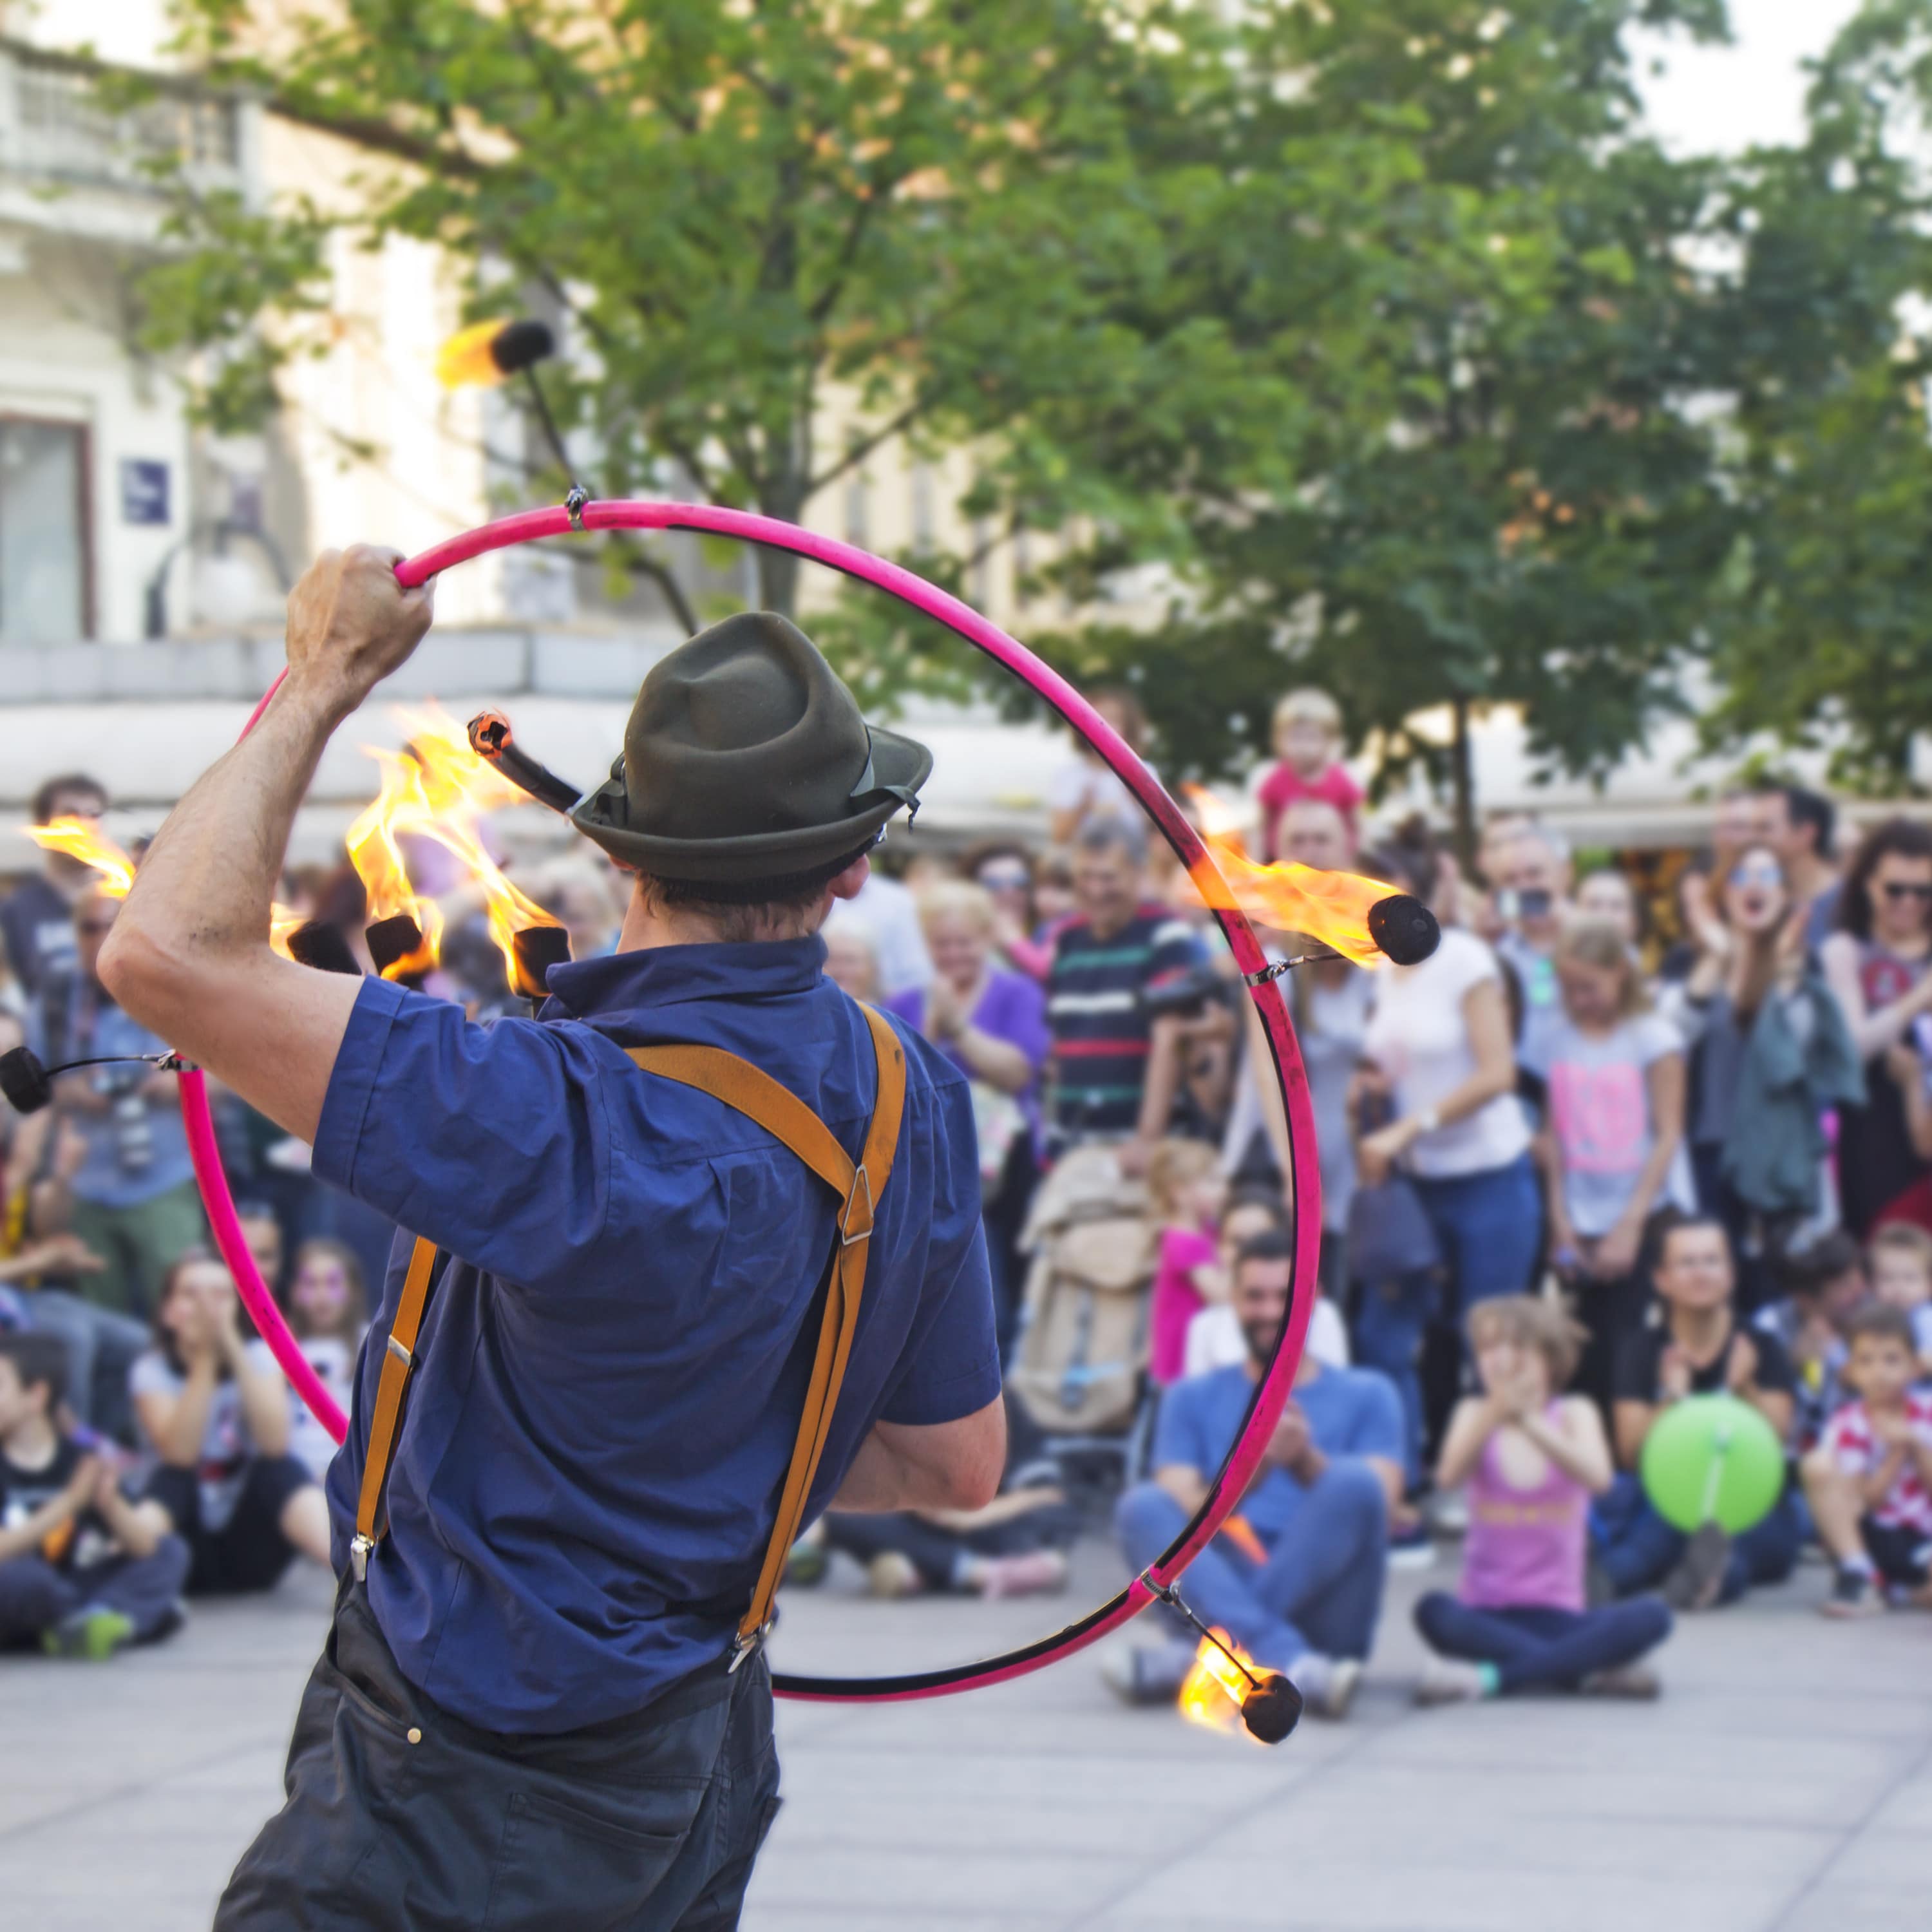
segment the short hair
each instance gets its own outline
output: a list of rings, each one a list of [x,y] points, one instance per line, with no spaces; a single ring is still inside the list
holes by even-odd
[[[266,1202],[258,1199],[244,1199],[235,1202],[234,1210],[236,1219],[242,1221],[273,1221],[280,1225],[279,1217],[273,1207]]]
[[[1290,690],[1279,700],[1274,707],[1271,721],[1272,729],[1277,731],[1289,722],[1313,722],[1339,736],[1342,730],[1342,716],[1338,704],[1327,692],[1311,686]]]
[[[1670,1208],[1654,1216],[1651,1225],[1650,1268],[1653,1271],[1663,1265],[1671,1238],[1679,1232],[1696,1229],[1714,1230],[1724,1238],[1726,1255],[1731,1253],[1729,1233],[1721,1220],[1714,1214]]]
[[[711,920],[727,943],[740,943],[757,938],[762,928],[810,911],[830,882],[872,850],[876,841],[870,838],[841,856],[804,871],[739,881],[668,879],[638,872],[634,888],[648,905],[658,911],[677,910]]]
[[[1545,1359],[1552,1390],[1565,1388],[1576,1371],[1588,1334],[1558,1301],[1526,1294],[1510,1294],[1486,1298],[1473,1305],[1466,1317],[1466,1329],[1472,1349],[1482,1348],[1490,1339],[1502,1339],[1537,1351]]]
[[[936,920],[949,916],[964,918],[986,934],[994,932],[997,921],[996,908],[990,892],[974,881],[964,879],[940,879],[921,889],[916,896],[916,911],[923,928]]]
[[[1555,957],[1558,968],[1567,961],[1597,970],[1618,971],[1623,976],[1617,1011],[1618,1018],[1629,1018],[1648,1011],[1651,1004],[1636,962],[1618,928],[1606,919],[1586,915],[1571,920],[1563,927],[1556,943]]]
[[[1530,839],[1540,844],[1560,864],[1570,862],[1573,849],[1566,835],[1532,814],[1514,836],[1517,839]]]
[[[1270,1189],[1252,1184],[1236,1186],[1224,1204],[1220,1219],[1222,1228],[1234,1213],[1244,1209],[1260,1208],[1268,1211],[1277,1228],[1292,1230],[1292,1220],[1286,1203],[1280,1193]]]
[[[29,1330],[16,1334],[0,1334],[0,1358],[10,1361],[24,1390],[40,1384],[48,1388],[47,1407],[50,1412],[67,1398],[70,1382],[70,1357],[67,1343],[58,1335]]]
[[[1829,1283],[1862,1264],[1862,1255],[1855,1239],[1840,1228],[1822,1234],[1803,1246],[1788,1250],[1777,1258],[1774,1270],[1778,1281],[1787,1294],[1808,1298],[1821,1292]]]
[[[365,1274],[360,1257],[348,1244],[334,1237],[316,1236],[304,1239],[297,1248],[290,1272],[289,1296],[292,1306],[293,1286],[307,1260],[312,1256],[326,1256],[334,1259],[341,1266],[347,1288],[347,1321],[352,1330],[358,1331],[368,1321],[368,1298]]]
[[[1145,836],[1136,824],[1118,815],[1108,814],[1088,819],[1081,826],[1075,837],[1076,854],[1093,856],[1115,850],[1124,850],[1137,868],[1145,863],[1148,848]]]
[[[1831,800],[1824,794],[1796,784],[1783,784],[1776,788],[1784,800],[1789,821],[1793,826],[1808,826],[1814,832],[1814,848],[1821,856],[1829,853],[1835,832],[1837,808]]]
[[[1910,1222],[1894,1222],[1882,1224],[1870,1236],[1867,1246],[1868,1258],[1874,1258],[1882,1250],[1910,1254],[1929,1276],[1932,1276],[1932,1234],[1920,1226]]]
[[[37,788],[31,805],[34,824],[43,826],[50,823],[54,815],[54,801],[64,791],[88,791],[100,800],[104,812],[110,800],[106,788],[89,775],[76,772],[62,774],[49,778]]]
[[[1238,1283],[1245,1268],[1253,1263],[1285,1262],[1292,1265],[1294,1258],[1294,1242],[1285,1228],[1277,1228],[1258,1232],[1241,1244],[1235,1255],[1233,1267],[1234,1277]]]
[[[1910,1354],[1916,1353],[1916,1334],[1910,1313],[1893,1304],[1874,1302],[1857,1310],[1846,1324],[1845,1330],[1848,1344],[1854,1344],[1862,1337],[1897,1341]]]

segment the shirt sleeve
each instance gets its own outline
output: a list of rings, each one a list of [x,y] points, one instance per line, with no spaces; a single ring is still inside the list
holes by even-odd
[[[1052,1034],[1047,1022],[1044,992],[1036,982],[1016,974],[1006,976],[1008,982],[1003,1036],[1023,1054],[1036,1072],[1044,1064],[1052,1049]]]
[[[1162,1396],[1158,1416],[1150,1467],[1156,1471],[1173,1466],[1195,1468],[1204,1478],[1211,1472],[1220,1459],[1204,1453],[1200,1414],[1208,1381],[1205,1378],[1178,1382]]]
[[[1867,1462],[1861,1406],[1855,1402],[1844,1405],[1835,1411],[1822,1432],[1819,1445],[1840,1472],[1850,1475],[1864,1473]]]
[[[1750,1336],[1759,1358],[1755,1378],[1757,1386],[1765,1391],[1796,1394],[1798,1378],[1790,1355],[1781,1341],[1775,1335],[1760,1333]]]
[[[1656,1398],[1656,1356],[1651,1336],[1640,1333],[1628,1336],[1615,1354],[1611,1390],[1612,1400],[1653,1403]]]
[[[1001,1376],[995,1333],[989,1268],[982,1226],[976,1222],[968,1249],[946,1288],[922,1306],[908,1340],[906,1353],[908,1366],[880,1412],[884,1420],[904,1426],[935,1426],[962,1419],[988,1406],[1000,1393]]]
[[[1146,970],[1145,986],[1154,986],[1185,974],[1204,962],[1206,951],[1196,931],[1185,921],[1175,917],[1162,920],[1152,934],[1152,946]]]
[[[1385,1376],[1372,1370],[1357,1370],[1349,1372],[1361,1377],[1361,1394],[1342,1453],[1376,1457],[1402,1465],[1406,1461],[1404,1418],[1400,1397],[1394,1384]]]
[[[468,1022],[460,1007],[375,979],[364,979],[332,1073],[314,1145],[314,1174],[370,1204],[409,1232],[430,1240],[475,1266],[532,1289],[575,1278],[584,1252],[602,1232],[609,1201],[610,1133],[601,1090],[608,1066],[592,1042],[571,1030],[508,1018],[488,1027]]]

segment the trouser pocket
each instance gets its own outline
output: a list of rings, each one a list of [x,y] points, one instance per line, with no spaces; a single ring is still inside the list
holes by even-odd
[[[567,1924],[573,1932],[614,1932],[632,1924],[671,1867],[699,1810],[708,1780],[674,1778],[596,1794],[526,1789],[510,1793],[484,1923],[488,1932],[550,1932]]]

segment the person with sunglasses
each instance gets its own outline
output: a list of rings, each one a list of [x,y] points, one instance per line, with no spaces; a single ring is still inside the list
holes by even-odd
[[[1766,842],[1740,848],[1714,881],[1708,916],[1695,927],[1698,956],[1686,980],[1664,987],[1660,1007],[1684,1036],[1691,1058],[1688,1128],[1697,1198],[1702,1210],[1720,1220],[1738,1257],[1738,1306],[1750,1314],[1777,1292],[1772,1264],[1799,1229],[1820,1216],[1826,1204],[1823,1178],[1828,1150],[1821,1119],[1828,1108],[1860,1102],[1864,1094],[1857,1054],[1839,1006],[1803,944],[1803,916],[1777,853]]]
[[[1847,874],[1840,902],[1838,930],[1823,944],[1822,964],[1865,1066],[1867,1094],[1864,1105],[1842,1110],[1840,1122],[1839,1168],[1843,1219],[1859,1239],[1887,1220],[1903,1220],[1932,1227],[1932,1169],[1914,1148],[1907,1118],[1905,1088],[1928,1078],[1932,1031],[1932,827],[1916,821],[1894,818],[1868,833]]]

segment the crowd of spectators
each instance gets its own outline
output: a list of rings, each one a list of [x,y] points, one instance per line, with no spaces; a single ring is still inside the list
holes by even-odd
[[[1298,1028],[1320,1142],[1322,1295],[1292,1400],[1239,1513],[1190,1573],[1190,1602],[1331,1718],[1343,1715],[1376,1634],[1386,1563],[1466,1535],[1461,1586],[1423,1598],[1417,1622],[1436,1660],[1419,1694],[1431,1703],[1548,1687],[1645,1696],[1672,1614],[1710,1610],[1790,1574],[1810,1543],[1832,1563],[1834,1615],[1932,1598],[1932,829],[1896,818],[1854,836],[1816,792],[1754,781],[1717,801],[1712,838],[1658,904],[1611,860],[1582,867],[1558,830],[1520,814],[1492,820],[1466,867],[1418,819],[1381,828],[1340,762],[1340,716],[1323,694],[1299,692],[1276,712],[1277,759],[1253,788],[1255,856],[1372,875],[1430,904],[1443,939],[1420,965],[1364,970],[1291,932],[1263,931]],[[1238,974],[1208,910],[1112,772],[1083,752],[1048,783],[1050,843],[1009,838],[884,865],[825,929],[828,974],[924,1035],[971,1083],[998,1330],[1010,1363],[1073,1392],[1124,1366],[1132,1397],[1114,1430],[1115,1530],[1126,1564],[1144,1568],[1196,1508],[1232,1442],[1288,1306],[1296,1216],[1280,1096]],[[122,1064],[62,1076],[50,1112],[5,1123],[0,1255],[0,1617],[7,1635],[87,1655],[166,1630],[176,1594],[266,1588],[298,1558],[326,1562],[326,1432],[289,1394],[206,1245],[169,1075]],[[984,1512],[826,1520],[794,1556],[796,1582],[842,1551],[884,1595],[1057,1589],[1082,1520],[1066,1451],[1015,1379],[1008,1485]],[[310,1176],[307,1150],[226,1096],[217,1118],[252,1249],[324,1383],[345,1395],[395,1232]],[[112,1006],[92,969],[116,904],[74,860],[55,852],[1,904],[0,1034],[53,1059],[160,1050]],[[1636,1474],[1648,1433],[1674,1402],[1717,1390],[1752,1405],[1787,1448],[1790,1480],[1770,1514],[1742,1535],[1665,1522]],[[1126,1364],[1039,1357],[1069,1331],[1032,1321],[1043,1284],[1080,1273],[1082,1240],[1126,1224],[1140,1258]],[[576,857],[529,883],[586,957],[615,944],[623,883],[602,860]],[[429,989],[488,1019],[514,1005],[496,956],[459,902]],[[1132,1700],[1171,1699],[1193,1651],[1178,1626],[1108,1660],[1108,1681]],[[346,868],[295,877],[288,892],[362,952],[360,890]],[[99,817],[101,788],[76,776],[44,787],[37,814]],[[1096,706],[1137,746],[1147,723],[1130,694],[1095,693]]]

